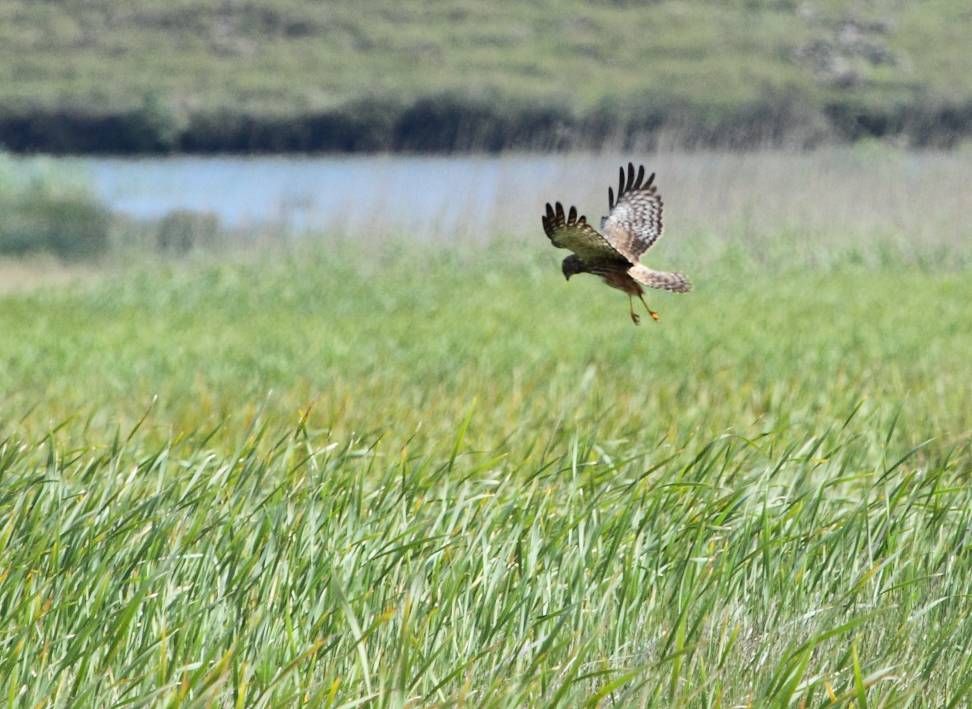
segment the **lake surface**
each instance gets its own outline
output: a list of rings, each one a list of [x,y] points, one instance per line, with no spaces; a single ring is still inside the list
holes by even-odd
[[[972,150],[947,153],[902,151],[864,146],[810,152],[696,153],[668,152],[638,156],[600,154],[468,156],[187,157],[139,159],[53,159],[55,167],[62,164],[85,174],[100,198],[116,211],[148,220],[179,208],[215,213],[226,228],[263,226],[293,232],[337,232],[364,237],[384,233],[416,239],[453,237],[491,238],[497,234],[540,235],[540,216],[547,200],[575,204],[594,224],[607,210],[607,186],[617,183],[618,166],[633,158],[658,174],[657,183],[665,201],[666,233],[703,230],[733,239],[788,230],[793,233],[900,234],[953,243],[960,238],[955,225],[968,222],[964,189],[972,170]]]
[[[76,162],[89,177],[98,196],[115,210],[137,218],[152,219],[179,208],[215,213],[226,227],[278,225],[297,231],[337,229],[359,231],[374,228],[436,234],[453,230],[467,230],[475,219],[485,219],[493,228],[504,199],[514,194],[522,203],[520,185],[537,187],[555,183],[570,161],[554,156],[483,157],[414,157],[367,156],[356,157],[298,158],[286,157],[252,158],[226,157],[147,159],[83,159]]]

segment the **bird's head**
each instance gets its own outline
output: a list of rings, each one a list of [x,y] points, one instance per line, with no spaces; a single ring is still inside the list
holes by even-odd
[[[564,259],[562,263],[562,271],[566,280],[569,280],[571,276],[585,271],[586,270],[582,261],[576,254],[571,254]]]

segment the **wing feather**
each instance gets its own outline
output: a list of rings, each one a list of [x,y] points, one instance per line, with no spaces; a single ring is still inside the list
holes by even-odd
[[[594,263],[608,261],[628,261],[624,254],[617,249],[612,243],[588,223],[585,216],[578,216],[576,208],[571,206],[566,216],[561,202],[557,202],[554,208],[547,202],[546,212],[542,219],[543,229],[555,247],[568,249],[574,253],[585,263]]]
[[[624,167],[619,168],[619,185],[616,200],[613,191],[609,186],[609,202],[610,214],[602,219],[601,226],[605,236],[615,248],[633,263],[637,263],[643,253],[655,243],[662,233],[662,201],[654,182],[654,172],[644,182],[645,170],[643,164],[639,167],[636,175],[633,163],[629,162],[626,175]]]
[[[657,271],[640,264],[635,264],[627,271],[630,276],[640,283],[652,288],[661,289],[676,293],[684,293],[690,291],[692,286],[687,277],[680,273],[674,272]]]

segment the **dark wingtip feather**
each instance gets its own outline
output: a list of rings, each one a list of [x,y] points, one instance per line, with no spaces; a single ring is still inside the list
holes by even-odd
[[[619,184],[617,198],[619,201],[624,193],[625,176],[624,168],[620,166],[619,171]]]
[[[634,189],[638,189],[641,187],[645,174],[645,169],[643,165],[639,166],[634,186]]]
[[[627,179],[627,183],[626,185],[629,190],[633,188],[634,182],[635,172],[633,164],[630,161],[628,164]]]
[[[609,210],[614,208],[614,195],[613,188],[609,186]]]
[[[577,212],[575,207],[571,206],[569,211],[568,218],[568,223],[572,223],[576,221],[577,217]]]

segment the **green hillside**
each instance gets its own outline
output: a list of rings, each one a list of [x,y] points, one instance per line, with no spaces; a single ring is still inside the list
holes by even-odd
[[[972,54],[967,51],[972,12],[961,0],[923,2],[652,2],[434,2],[430,0],[353,2],[172,0],[30,2],[6,0],[0,8],[0,141],[15,149],[116,150],[302,149],[566,147],[608,139],[632,141],[668,129],[680,142],[739,144],[767,141],[808,143],[869,135],[902,134],[913,142],[948,142],[969,131],[972,120]]]

